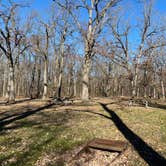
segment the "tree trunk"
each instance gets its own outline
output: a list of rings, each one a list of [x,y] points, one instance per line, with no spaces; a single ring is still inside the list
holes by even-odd
[[[41,57],[39,60],[39,64],[37,68],[37,92],[35,97],[39,98],[40,94],[40,84],[41,86],[40,82],[41,78],[40,80],[41,76]]]
[[[153,87],[153,97],[155,100],[156,96],[156,89],[157,88]]]
[[[74,83],[74,90],[73,88],[74,92],[72,93],[74,93],[74,97],[78,96],[77,95],[77,85],[76,87],[77,82],[76,78],[73,78],[74,80],[73,79]]]
[[[86,58],[83,66],[82,81],[82,100],[86,101],[89,100],[89,77],[91,65],[91,59],[90,58]]]
[[[44,74],[43,72],[44,76],[43,74],[44,82],[44,88],[43,95],[42,99],[45,100],[48,96],[47,97],[48,93],[48,61],[49,60],[45,59],[44,64]]]
[[[12,62],[10,60],[9,62],[9,71],[8,86],[8,102],[10,103],[14,103],[15,101],[15,91],[14,76],[14,66]]]
[[[137,87],[138,73],[138,67],[140,62],[140,58],[142,54],[142,48],[140,48],[140,52],[137,59],[135,66],[135,70],[133,79],[133,83],[132,96],[135,97],[137,96]]]
[[[124,96],[124,89],[122,85],[121,88],[121,96]]]
[[[57,99],[61,99],[62,83],[63,67],[64,63],[63,50],[62,53],[60,60],[61,60],[60,63],[59,68],[60,66],[59,70],[60,70],[58,79],[57,92]]]
[[[8,80],[7,82],[8,74],[8,69],[6,64],[4,71],[4,75],[3,88],[3,97],[8,98],[7,87]]]
[[[139,98],[140,92],[140,88],[138,86],[137,91],[137,98]]]
[[[144,98],[148,97],[147,96],[147,86],[144,86]]]
[[[57,92],[57,98],[60,99],[61,99],[61,95],[62,85],[62,72],[60,72],[58,81]]]
[[[163,100],[165,100],[165,89],[163,80],[161,80],[161,83],[162,95]]]
[[[131,80],[131,88],[132,92],[131,90],[131,96],[134,96],[135,91],[134,90],[134,82],[135,81]]]
[[[136,69],[134,78],[133,83],[132,96],[135,97],[136,97],[137,93],[137,85],[138,73],[138,69],[136,67],[135,71]]]

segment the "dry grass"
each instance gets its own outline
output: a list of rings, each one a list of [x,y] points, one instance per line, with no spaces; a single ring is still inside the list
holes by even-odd
[[[101,98],[103,99],[95,98],[90,104],[85,104],[78,102],[74,102],[74,104],[66,106],[54,105],[31,114],[17,120],[18,115],[19,116],[28,111],[31,111],[43,106],[48,103],[47,101],[33,100],[20,103],[8,106],[0,105],[0,122],[13,119],[11,118],[17,118],[6,125],[3,124],[0,129],[0,165],[16,165],[21,166],[32,165],[59,165],[64,165],[61,163],[57,159],[65,153],[69,153],[78,146],[96,137],[108,139],[122,140],[126,140],[122,133],[117,128],[109,117],[111,116],[104,110],[98,102],[107,104],[110,109],[115,111],[116,113],[131,130],[146,142],[161,155],[166,157],[166,110],[157,108],[129,107],[125,106],[117,100],[117,101],[111,99]],[[146,164],[137,153],[137,152],[132,149],[126,156],[129,165],[146,165]],[[7,120],[3,118],[8,117]]]

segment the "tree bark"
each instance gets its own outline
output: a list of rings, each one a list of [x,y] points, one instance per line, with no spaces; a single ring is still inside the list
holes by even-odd
[[[62,83],[62,73],[60,72],[58,81],[57,92],[57,98],[60,99],[61,97]]]
[[[161,80],[161,83],[162,95],[163,100],[165,100],[165,89],[163,80]]]
[[[60,66],[60,70],[58,79],[57,92],[57,99],[61,99],[62,83],[62,79],[63,71],[64,59],[63,54],[60,59],[61,59]]]
[[[5,65],[4,71],[4,75],[3,79],[4,77],[3,86],[3,97],[8,98],[7,88],[8,80],[7,82],[8,74],[8,70],[7,65]]]
[[[144,86],[144,98],[148,97],[147,96],[147,86]]]
[[[40,80],[41,76],[41,58],[39,58],[39,65],[37,67],[37,90],[36,97],[39,98],[40,94],[40,82],[41,78]]]
[[[136,92],[137,88],[137,84],[138,74],[138,68],[136,66],[135,73],[133,83],[132,96],[135,97],[136,97],[137,93]]]
[[[157,88],[153,87],[153,97],[155,100],[156,96],[156,89]]]
[[[48,61],[49,60],[45,59],[44,64],[44,74],[43,72],[44,76],[43,74],[44,84],[44,88],[43,95],[42,99],[45,100],[48,96],[47,97],[48,89]]]
[[[73,81],[74,85],[73,89],[74,93],[73,91],[74,94],[73,94],[75,98],[77,95],[77,81],[75,77],[73,78],[74,80]]]
[[[91,59],[90,58],[86,58],[83,66],[82,81],[82,100],[86,101],[89,100],[89,75],[91,67]]]
[[[13,63],[9,60],[9,72],[8,87],[8,102],[10,103],[14,103],[15,101],[15,90],[14,75],[14,67]]]

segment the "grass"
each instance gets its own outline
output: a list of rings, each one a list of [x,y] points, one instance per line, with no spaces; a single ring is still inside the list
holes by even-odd
[[[45,109],[20,120],[11,123],[3,127],[3,129],[0,134],[0,165],[18,166],[49,165],[55,165],[59,156],[72,149],[96,137],[119,140],[126,140],[124,137],[111,120],[100,115],[110,116],[105,112],[99,104],[96,103],[91,105],[86,105],[76,104],[68,106],[61,106],[59,107],[55,106]],[[130,107],[120,107],[116,104],[109,104],[109,108],[115,111],[116,113],[131,130],[139,136],[161,155],[166,157],[166,111],[162,109],[156,108]],[[36,101],[29,101],[11,106],[0,106],[0,119],[15,113],[21,113],[30,109],[34,109],[46,104],[46,102]],[[144,161],[139,156],[134,150],[131,154],[128,154],[129,165],[146,165]],[[110,103],[112,99],[104,99],[104,103]],[[5,111],[9,111],[7,115],[4,114]],[[103,102],[102,98],[101,102]]]

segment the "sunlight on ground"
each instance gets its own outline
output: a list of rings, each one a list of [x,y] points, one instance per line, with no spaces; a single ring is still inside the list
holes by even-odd
[[[125,140],[124,136],[121,133],[116,127],[112,121],[104,116],[109,116],[97,102],[110,103],[115,101],[108,99],[97,99],[89,104],[75,103],[73,105],[63,106],[54,105],[46,109],[41,110],[23,118],[17,119],[6,125],[2,124],[1,128],[0,143],[0,165],[48,165],[46,164],[56,165],[56,159],[65,152],[71,150],[79,145],[83,144],[87,141],[96,137],[101,138],[117,140]],[[146,142],[161,155],[166,157],[166,111],[162,109],[137,107],[123,107],[118,104],[109,104],[108,107],[116,112],[117,114],[129,128]],[[0,105],[0,122],[16,118],[26,112],[43,106],[48,102],[43,102],[38,100],[28,101],[9,106]],[[136,152],[132,152],[131,154],[128,154],[129,165],[145,165],[145,162],[138,156]]]

